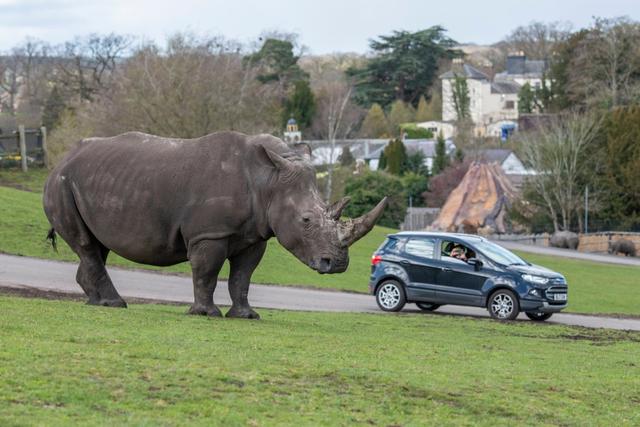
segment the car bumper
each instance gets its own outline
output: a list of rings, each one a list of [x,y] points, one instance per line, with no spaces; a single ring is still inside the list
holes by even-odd
[[[533,300],[521,300],[520,305],[521,311],[528,312],[535,311],[533,312],[552,313],[559,312],[567,307],[567,303],[561,304],[551,304],[547,301]]]

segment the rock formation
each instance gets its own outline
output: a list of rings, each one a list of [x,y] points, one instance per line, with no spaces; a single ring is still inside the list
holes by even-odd
[[[503,233],[507,231],[507,226],[505,218],[507,209],[517,193],[511,183],[497,163],[485,164],[474,162],[470,167],[460,183],[450,194],[436,219],[429,228],[435,230],[455,232],[476,233],[480,231],[484,234],[490,234],[494,232]]]

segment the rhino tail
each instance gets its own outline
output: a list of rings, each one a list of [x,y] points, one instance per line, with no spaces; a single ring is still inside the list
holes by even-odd
[[[57,236],[54,228],[51,228],[48,233],[46,237],[47,240],[49,240],[55,252],[58,252],[57,247]]]

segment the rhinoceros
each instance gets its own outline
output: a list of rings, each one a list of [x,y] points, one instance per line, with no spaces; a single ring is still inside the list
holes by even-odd
[[[356,219],[341,220],[341,213],[349,200],[345,198],[331,205],[325,204],[318,193],[314,170],[309,161],[279,139],[269,135],[248,136],[237,132],[219,132],[195,139],[170,139],[134,132],[108,138],[91,138],[80,141],[51,173],[46,182],[43,199],[45,212],[52,227],[48,235],[54,244],[57,232],[80,258],[76,280],[88,297],[88,304],[121,307],[127,306],[114,287],[105,267],[107,256],[112,251],[135,262],[159,266],[167,266],[187,261],[191,263],[195,301],[189,310],[190,314],[222,316],[213,299],[218,274],[225,260],[230,260],[229,290],[232,302],[227,317],[260,318],[247,302],[251,276],[264,254],[267,242],[273,236],[302,262],[320,273],[343,273],[348,265],[348,247],[370,231],[383,212],[387,202],[386,196],[368,213]]]
[[[634,243],[630,240],[624,238],[620,238],[613,242],[609,242],[608,249],[608,254],[616,254],[621,253],[626,256],[630,256],[635,257],[636,255],[636,248]]]
[[[564,248],[576,250],[579,244],[579,238],[578,234],[568,231],[559,231],[554,233],[551,237],[549,241],[549,246],[560,248]]]

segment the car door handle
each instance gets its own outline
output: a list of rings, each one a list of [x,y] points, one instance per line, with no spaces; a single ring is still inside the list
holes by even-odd
[[[410,262],[406,260],[403,260],[399,262],[403,265],[411,265],[411,263]]]
[[[444,267],[440,268],[443,270],[441,271],[449,272],[453,270],[450,268]]]

